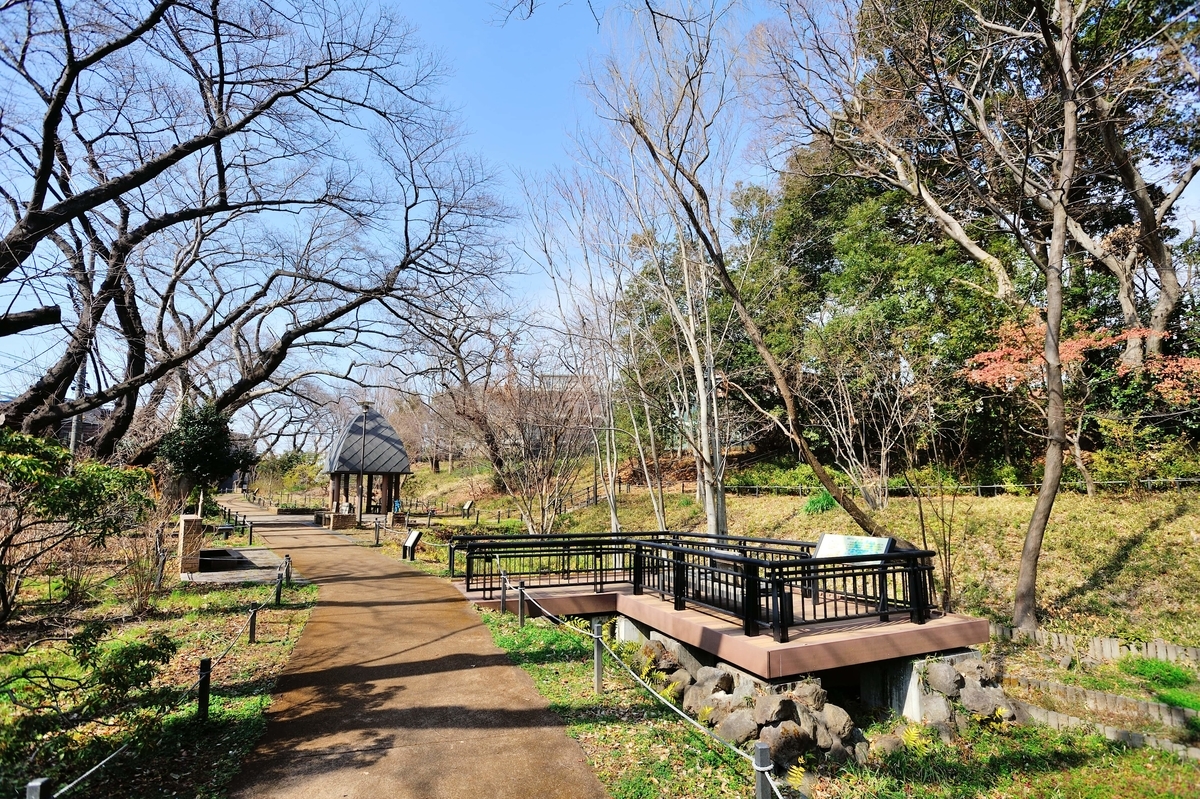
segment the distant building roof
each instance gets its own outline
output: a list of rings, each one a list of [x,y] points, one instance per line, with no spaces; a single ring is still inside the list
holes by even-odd
[[[329,474],[344,473],[384,474],[411,474],[409,458],[400,437],[381,413],[372,408],[365,413],[366,429],[364,440],[363,433],[364,413],[357,414],[348,428],[338,437],[330,451],[326,469]],[[360,469],[360,453],[364,459]]]

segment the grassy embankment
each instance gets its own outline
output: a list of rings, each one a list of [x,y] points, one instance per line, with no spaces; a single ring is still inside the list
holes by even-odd
[[[61,786],[127,743],[130,748],[69,794],[74,799],[126,796],[144,798],[182,796],[219,797],[262,732],[271,690],[302,631],[318,594],[316,586],[286,588],[282,607],[270,605],[258,613],[257,644],[249,644],[243,627],[249,610],[272,597],[273,585],[221,586],[185,583],[156,598],[150,610],[131,616],[116,580],[94,586],[89,599],[75,606],[47,597],[47,583],[29,584],[22,611],[0,634],[0,678],[7,690],[0,697],[0,793],[14,797],[32,777],[47,776]],[[157,632],[173,641],[175,652],[149,684],[117,697],[127,673],[105,667],[105,662],[129,644],[151,641]],[[68,689],[57,698],[62,716],[43,708],[40,722],[30,723],[29,713],[18,702],[46,701],[29,680],[9,679],[32,667],[42,667]],[[41,643],[25,656],[10,654],[41,638],[68,639],[95,622],[105,629],[98,651],[99,669],[89,669],[70,656],[70,642],[62,640]],[[196,721],[196,692],[184,690],[195,682],[200,657],[217,658],[234,639],[238,643],[213,667],[209,721]],[[113,713],[95,713],[89,703],[110,702]],[[78,725],[70,718],[76,713],[88,714],[90,721]],[[61,598],[62,586],[55,579],[49,587]]]
[[[1094,736],[1058,732],[1040,727],[975,724],[953,745],[945,745],[926,732],[888,759],[831,773],[811,761],[807,769],[820,777],[810,794],[815,799],[874,799],[878,797],[988,797],[1087,797],[1091,799],[1138,799],[1197,796],[1200,768],[1151,750],[1127,750]],[[603,696],[592,692],[591,644],[582,637],[537,618],[519,629],[512,614],[481,613],[495,640],[532,678],[583,748],[594,771],[615,799],[747,797],[752,794],[752,775],[745,760],[702,738],[609,664]],[[866,731],[869,736],[894,729],[896,721],[885,721]]]

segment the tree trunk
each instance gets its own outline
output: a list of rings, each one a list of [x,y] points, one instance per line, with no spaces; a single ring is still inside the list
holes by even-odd
[[[1042,16],[1041,25],[1049,53],[1056,61],[1059,94],[1063,113],[1061,155],[1052,198],[1052,223],[1045,262],[1046,298],[1044,356],[1047,394],[1046,405],[1047,440],[1044,475],[1023,547],[1014,601],[1013,621],[1016,627],[1028,631],[1036,630],[1038,623],[1036,612],[1037,567],[1045,532],[1061,481],[1066,434],[1064,388],[1059,345],[1063,312],[1063,274],[1068,228],[1068,205],[1079,148],[1077,86],[1073,41],[1076,31],[1075,8],[1071,0],[1059,0],[1056,4],[1058,31]]]

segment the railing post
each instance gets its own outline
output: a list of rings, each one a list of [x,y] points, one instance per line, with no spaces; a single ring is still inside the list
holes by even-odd
[[[759,626],[758,622],[760,597],[759,568],[757,563],[747,561],[742,564],[743,591],[742,602],[743,632],[747,636],[755,636],[759,634]]]
[[[42,777],[34,779],[27,783],[26,790],[26,799],[51,799],[53,795],[53,784],[50,779]]]
[[[604,582],[603,573],[603,549],[602,545],[598,544],[593,547],[594,569],[594,586],[596,593],[602,593]]]
[[[641,595],[643,592],[644,568],[644,554],[640,544],[634,543],[634,550],[633,575],[633,595]]]
[[[772,624],[775,642],[786,643],[789,639],[789,619],[784,606],[784,600],[783,579],[773,572],[772,579]]]
[[[518,600],[518,618],[519,626],[523,628],[525,624],[526,615],[525,598],[525,581],[518,581],[518,588],[519,595]]]
[[[253,522],[248,522],[247,524],[249,540],[249,545],[253,547],[253,536],[254,532],[253,527]]]
[[[594,645],[594,687],[595,693],[599,695],[603,693],[603,645],[601,637],[602,633],[602,620],[598,617],[594,617],[591,623]]]
[[[374,545],[379,548],[380,545],[380,522],[377,518],[374,522]]]
[[[886,563],[881,562],[877,572],[879,601],[878,610],[881,622],[887,622],[890,620],[888,600],[888,569]]]
[[[198,703],[197,718],[201,721],[207,721],[209,713],[210,685],[211,673],[211,658],[201,658],[199,668],[198,695]]]
[[[684,552],[677,548],[673,553],[674,564],[673,589],[674,609],[680,611],[685,609],[686,587],[687,575],[686,568],[686,564],[684,560]]]
[[[906,565],[906,572],[908,577],[910,601],[911,602],[910,621],[916,624],[924,624],[928,618],[928,608],[924,582],[924,572],[915,557],[908,557]]]
[[[280,606],[282,601],[283,575],[282,570],[278,570],[277,573],[274,598],[274,602],[276,606]]]
[[[289,554],[285,554],[283,566],[284,568],[284,582],[290,587],[292,584],[292,562]]]
[[[256,642],[257,616],[257,608],[251,609],[248,625],[248,642],[252,644]]]
[[[465,590],[469,591],[472,590],[473,568],[472,548],[469,544],[466,551],[465,568]],[[453,575],[453,555],[451,555],[451,571]]]
[[[507,581],[501,580],[501,592],[500,609],[502,614],[507,614]]]
[[[451,579],[454,579],[456,575],[455,573],[456,547],[452,541],[448,547],[449,573]]]

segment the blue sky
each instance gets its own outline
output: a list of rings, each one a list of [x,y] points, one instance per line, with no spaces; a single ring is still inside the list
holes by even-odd
[[[588,113],[588,105],[578,89],[578,80],[589,56],[602,46],[602,36],[586,3],[581,0],[562,5],[552,3],[539,7],[531,19],[500,21],[496,7],[490,0],[429,0],[397,6],[397,10],[417,27],[419,36],[428,47],[440,52],[451,72],[441,92],[457,108],[472,136],[467,144],[501,172],[511,190],[515,192],[514,170],[535,174],[568,161],[569,134],[579,117]]]

